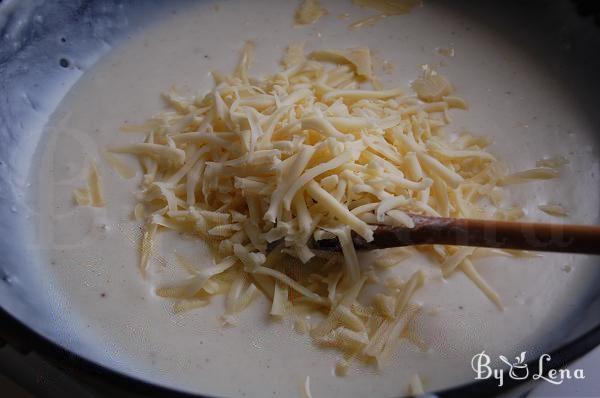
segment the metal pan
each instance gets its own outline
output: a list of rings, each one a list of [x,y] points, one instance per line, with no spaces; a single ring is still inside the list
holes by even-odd
[[[47,265],[42,253],[30,242],[28,233],[35,211],[29,199],[32,178],[46,122],[71,87],[98,61],[128,36],[143,29],[153,21],[175,9],[183,11],[190,1],[116,1],[110,0],[82,1],[0,0],[0,319],[0,337],[22,352],[32,351],[76,380],[78,387],[64,387],[81,393],[144,396],[191,396],[186,393],[154,383],[97,361],[88,356],[79,336],[80,331],[62,329],[52,305],[52,299],[39,294],[36,270]],[[447,7],[467,21],[475,21],[522,48],[523,52],[539,58],[541,70],[553,79],[571,78],[565,83],[565,89],[586,115],[590,124],[600,131],[600,114],[597,110],[600,81],[600,31],[589,14],[594,14],[594,2],[491,2],[456,1],[449,4],[432,1],[438,7]],[[561,331],[561,340],[553,346],[547,369],[561,367],[588,352],[600,343],[600,302],[597,295],[590,295],[574,315],[570,330]],[[522,381],[508,379],[503,388],[499,388],[495,380],[478,381],[430,394],[442,397],[491,396],[518,386]],[[43,383],[31,388],[41,395],[49,395]],[[550,58],[548,48],[552,48],[555,56]]]

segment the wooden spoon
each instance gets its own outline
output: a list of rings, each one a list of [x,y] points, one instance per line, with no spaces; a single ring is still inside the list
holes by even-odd
[[[375,229],[373,241],[369,242],[353,232],[352,237],[356,250],[369,250],[414,245],[435,244],[486,247],[551,252],[562,252],[592,254],[600,254],[600,226],[590,225],[575,225],[521,222],[433,217],[416,215],[410,215],[414,222],[414,228],[381,225]],[[335,238],[310,242],[312,247],[319,250],[336,251],[341,251],[339,241]]]

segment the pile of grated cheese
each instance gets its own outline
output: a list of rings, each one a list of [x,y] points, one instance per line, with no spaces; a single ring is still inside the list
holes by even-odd
[[[262,293],[272,302],[270,313],[273,317],[294,316],[296,330],[309,333],[319,345],[339,349],[344,356],[336,366],[336,374],[344,375],[353,360],[376,361],[380,366],[393,354],[403,337],[422,347],[423,343],[411,327],[421,308],[411,301],[415,292],[426,283],[426,273],[419,270],[406,280],[379,278],[376,270],[396,265],[412,251],[405,249],[384,250],[372,269],[362,269],[351,240],[351,231],[370,241],[377,223],[413,227],[409,213],[449,217],[516,219],[524,214],[519,208],[501,209],[503,185],[556,176],[554,168],[542,167],[512,175],[486,150],[489,140],[466,133],[450,135],[444,129],[451,121],[451,109],[467,109],[467,102],[453,95],[453,87],[444,76],[428,68],[412,84],[413,95],[400,87],[376,90],[369,49],[319,50],[306,56],[301,45],[291,45],[283,63],[287,69],[259,79],[249,75],[253,52],[253,43],[247,43],[233,75],[214,72],[215,87],[205,96],[185,97],[172,90],[163,95],[171,108],[139,126],[128,125],[125,129],[147,131],[145,141],[110,150],[138,156],[144,171],[134,215],[146,224],[141,246],[140,268],[145,274],[159,231],[172,230],[196,236],[212,246],[215,262],[199,269],[180,256],[191,276],[179,284],[157,288],[158,295],[175,299],[176,312],[206,305],[212,296],[222,294],[226,296],[225,322],[234,324],[236,315]],[[418,247],[434,255],[446,277],[457,271],[464,272],[497,307],[503,307],[498,296],[471,263],[479,257],[498,254],[515,255],[515,252],[435,245]],[[342,244],[343,254],[313,252],[306,242],[336,236]],[[359,297],[366,283],[381,283],[383,290],[368,302]],[[312,325],[305,315],[321,312],[324,320]]]

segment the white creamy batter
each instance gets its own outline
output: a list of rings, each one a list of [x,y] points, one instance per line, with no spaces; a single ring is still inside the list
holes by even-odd
[[[537,205],[548,202],[560,203],[571,212],[567,222],[597,222],[599,167],[591,128],[558,83],[545,75],[539,64],[515,47],[477,25],[471,25],[477,34],[465,30],[459,17],[438,6],[417,7],[410,15],[385,18],[374,27],[350,32],[347,21],[335,16],[348,11],[357,19],[373,14],[345,2],[324,3],[331,13],[314,25],[292,28],[295,2],[227,1],[217,7],[204,2],[164,19],[114,50],[81,79],[66,98],[49,126],[39,174],[40,237],[48,256],[47,278],[60,297],[56,312],[69,315],[65,327],[78,330],[95,360],[144,379],[203,394],[264,397],[298,395],[306,376],[310,376],[313,397],[393,396],[406,393],[411,374],[420,374],[428,391],[473,381],[470,358],[484,349],[493,356],[545,349],[559,333],[599,275],[591,257],[550,253],[540,258],[493,258],[475,261],[475,266],[502,298],[506,311],[500,311],[460,272],[443,281],[438,266],[418,255],[392,270],[403,277],[421,267],[430,278],[414,299],[425,308],[417,323],[420,334],[430,348],[426,353],[405,340],[391,363],[381,370],[357,362],[345,378],[336,377],[332,371],[340,353],[312,346],[310,337],[296,333],[290,320],[274,321],[268,318],[269,304],[262,298],[240,315],[238,327],[223,328],[218,318],[224,311],[222,300],[214,299],[210,306],[174,316],[170,302],[153,294],[154,287],[185,275],[174,259],[175,250],[201,264],[209,259],[202,242],[172,233],[160,235],[159,249],[145,281],[137,268],[140,227],[131,219],[135,194],[141,173],[134,160],[124,157],[137,171],[136,177],[125,181],[102,159],[106,148],[140,141],[140,134],[118,132],[123,122],[140,123],[164,107],[159,94],[174,85],[190,92],[208,90],[212,83],[211,69],[232,71],[244,40],[251,39],[258,43],[253,75],[279,70],[278,61],[288,43],[305,40],[307,49],[369,46],[378,57],[396,65],[394,72],[380,76],[387,86],[406,85],[419,74],[421,64],[445,62],[440,68],[472,106],[469,112],[453,112],[455,132],[464,129],[493,138],[492,152],[516,170],[534,167],[536,158],[560,154],[571,160],[558,180],[531,183],[511,188],[511,201],[524,205],[531,220],[566,222],[537,211]],[[106,208],[78,207],[73,203],[72,189],[85,184],[90,160],[96,161],[103,176]],[[451,58],[438,54],[436,47],[453,48],[456,55]]]

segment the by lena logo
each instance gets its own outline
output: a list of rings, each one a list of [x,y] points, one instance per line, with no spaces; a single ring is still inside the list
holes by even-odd
[[[526,361],[526,352],[524,351],[515,357],[514,362],[507,359],[503,354],[497,357],[508,366],[508,377],[515,380],[524,380],[530,377],[533,380],[543,380],[556,385],[562,384],[565,380],[574,379],[585,379],[585,375],[583,369],[576,369],[572,371],[568,369],[561,369],[547,368],[547,364],[551,359],[550,354],[544,354],[540,356],[537,365],[537,369],[530,369]],[[475,380],[482,380],[492,378],[497,379],[499,388],[504,386],[505,370],[491,367],[491,357],[483,351],[474,355],[471,361],[471,366],[475,374]]]
[[[509,374],[510,377],[516,380],[521,380],[526,379],[529,375],[529,371],[528,366],[525,362],[525,358],[526,352],[522,352],[519,356],[515,357],[515,363],[511,363],[503,354],[499,356],[500,360],[507,364],[510,367]]]

